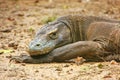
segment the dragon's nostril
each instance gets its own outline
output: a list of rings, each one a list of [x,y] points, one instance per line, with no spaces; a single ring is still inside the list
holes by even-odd
[[[40,46],[40,44],[36,44],[36,46]]]

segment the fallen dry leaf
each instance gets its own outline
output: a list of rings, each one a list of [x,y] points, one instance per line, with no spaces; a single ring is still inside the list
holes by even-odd
[[[118,63],[114,60],[113,60],[109,63],[113,65],[118,65]]]

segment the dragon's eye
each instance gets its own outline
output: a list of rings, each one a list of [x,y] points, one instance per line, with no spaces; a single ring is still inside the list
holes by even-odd
[[[58,37],[57,33],[56,32],[52,32],[54,33],[49,34],[49,37],[54,40]]]

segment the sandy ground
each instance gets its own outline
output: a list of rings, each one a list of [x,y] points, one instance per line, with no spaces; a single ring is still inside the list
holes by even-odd
[[[36,31],[43,25],[50,20],[51,21],[55,18],[61,16],[69,14],[93,15],[107,17],[116,19],[120,20],[120,1],[118,0],[0,0],[0,80],[120,80],[120,63],[114,62],[116,61],[106,62],[88,62],[81,64],[83,65],[78,65],[74,63],[53,63],[35,64],[31,64],[19,63],[9,62],[9,57],[12,55],[29,54],[25,51],[27,50],[27,46],[34,36]]]

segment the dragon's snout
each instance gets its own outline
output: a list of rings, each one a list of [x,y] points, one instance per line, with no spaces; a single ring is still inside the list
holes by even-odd
[[[41,53],[40,47],[41,47],[39,43],[35,44],[32,44],[32,41],[29,45],[29,47],[28,51],[31,56],[34,55],[42,54]]]
[[[42,41],[35,40],[31,41],[31,43],[29,44],[29,48],[28,51],[31,57],[32,56],[43,55],[48,53],[52,50],[54,49],[55,45],[54,44],[54,40],[53,42],[49,41],[51,42],[44,41],[46,40]]]

